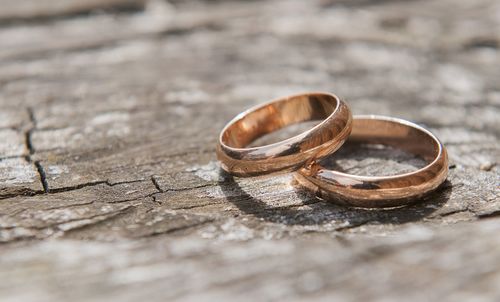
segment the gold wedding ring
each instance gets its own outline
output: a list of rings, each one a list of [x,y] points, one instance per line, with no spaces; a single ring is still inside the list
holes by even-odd
[[[252,176],[271,173],[279,171],[292,171],[298,169],[311,159],[318,159],[333,153],[344,143],[351,131],[352,117],[350,110],[346,104],[335,95],[328,93],[305,93],[277,99],[250,109],[238,115],[225,126],[220,135],[217,147],[217,156],[223,169],[229,173],[238,176]],[[324,120],[311,129],[298,135],[276,143],[257,147],[246,147],[251,143],[262,136],[293,124],[315,120]]]
[[[445,181],[448,173],[448,159],[446,150],[441,142],[429,131],[413,123],[401,119],[379,116],[357,116],[353,119],[347,104],[334,95],[329,93],[305,93],[277,99],[265,104],[250,109],[238,115],[224,127],[219,137],[217,148],[217,156],[225,172],[238,176],[253,176],[281,171],[296,171],[295,177],[299,184],[316,194],[320,198],[345,205],[371,208],[403,206],[434,190]],[[413,172],[389,176],[366,176],[354,175],[328,169],[322,166],[320,160],[333,153],[343,145],[346,140],[356,143],[384,145],[402,150],[420,157],[426,161],[427,165]],[[279,142],[259,147],[247,147],[254,141],[260,137],[290,125],[312,120],[324,120],[308,131]]]
[[[421,157],[427,162],[426,166],[413,172],[391,176],[377,176],[379,177],[353,175],[331,170],[325,168],[317,161],[312,161],[297,172],[295,176],[298,182],[310,190],[315,192],[321,198],[345,205],[361,207],[394,207],[404,205],[432,191],[445,181],[448,173],[448,159],[446,150],[440,141],[429,131],[413,123],[401,119],[379,116],[354,116],[352,133],[347,141],[356,143],[371,144],[380,144],[396,148]]]

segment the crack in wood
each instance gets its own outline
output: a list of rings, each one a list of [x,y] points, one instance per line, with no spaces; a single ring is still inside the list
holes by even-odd
[[[156,176],[151,176],[151,180],[156,189],[157,189],[159,193],[163,193],[163,191],[160,186],[156,178],[154,177]]]
[[[39,161],[35,161],[34,164],[38,172],[43,188],[44,193],[48,193],[51,192],[47,181],[47,177],[45,172],[44,169]]]
[[[58,188],[53,188],[48,191],[48,193],[55,193],[66,192],[94,186],[102,185],[106,185],[111,187],[124,184],[130,184],[134,183],[143,182],[144,180],[145,179],[141,179],[137,180],[125,181],[117,182],[113,183],[108,180],[91,182],[78,184],[77,185]]]
[[[128,184],[136,183],[145,181],[144,179],[116,182],[109,182],[108,180],[83,183],[72,186],[57,188],[49,188],[48,184],[46,180],[47,179],[43,168],[39,161],[35,161],[34,164],[37,169],[39,174],[44,176],[41,177],[44,190],[42,191],[37,191],[26,189],[21,193],[9,194],[5,194],[1,196],[0,200],[5,199],[12,198],[18,196],[30,196],[46,194],[52,194],[64,192],[68,192],[81,189],[83,188],[101,185],[106,185],[112,187],[117,185]],[[144,196],[148,198],[151,194]],[[157,192],[152,194],[154,194],[159,193]]]
[[[196,186],[189,187],[175,188],[169,188],[165,190],[164,190],[160,193],[176,192],[180,192],[193,190],[203,188],[209,187],[213,187],[219,185],[216,183],[209,183],[205,184]]]
[[[29,117],[30,125],[31,123],[30,128],[26,131],[25,136],[25,143],[27,148],[29,152],[29,156],[33,155],[35,153],[35,149],[32,142],[32,134],[36,127],[37,123],[37,122],[34,115],[33,109],[31,107],[27,107],[27,112]]]
[[[32,163],[32,157],[35,152],[35,148],[32,142],[32,133],[36,128],[37,122],[32,108],[30,106],[26,109],[29,117],[30,125],[29,129],[25,133],[25,143],[28,153],[25,157],[26,162]],[[33,163],[38,173],[44,192],[47,193],[49,192],[49,186],[47,180],[46,174],[40,162],[41,161],[36,161]]]

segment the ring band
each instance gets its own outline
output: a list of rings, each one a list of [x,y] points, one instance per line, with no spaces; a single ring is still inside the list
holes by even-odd
[[[350,134],[352,122],[352,115],[347,105],[335,95],[328,93],[305,93],[277,99],[262,105],[250,109],[240,114],[228,123],[221,132],[217,147],[217,156],[223,169],[229,173],[238,176],[252,176],[271,173],[279,171],[292,171],[297,169],[313,158],[321,158],[334,152],[342,145]],[[246,148],[251,142],[264,135],[296,123],[321,119],[325,120],[309,130],[288,139],[275,143],[263,146]]]
[[[311,162],[296,173],[295,177],[299,184],[316,193],[318,197],[345,205],[374,208],[381,207],[393,207],[405,205],[418,198],[432,191],[445,181],[448,173],[448,159],[446,150],[440,141],[429,131],[413,123],[401,119],[379,116],[355,116],[349,142],[372,144],[380,144],[398,148],[421,157],[428,163],[425,167],[413,172],[398,175],[377,177],[353,175],[327,169],[323,167],[316,161]]]

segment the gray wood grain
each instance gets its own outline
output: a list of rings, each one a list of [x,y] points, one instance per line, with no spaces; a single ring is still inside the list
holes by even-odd
[[[2,301],[78,301],[251,300],[442,301],[498,301],[500,297],[499,187],[500,131],[500,4],[494,0],[344,1],[333,0],[213,1],[1,1],[0,21],[0,243],[0,296]],[[240,111],[269,99],[306,90],[329,90],[345,98],[355,114],[383,114],[407,119],[429,127],[447,146],[451,161],[449,179],[438,191],[406,209],[379,210],[347,209],[315,198],[297,187],[291,174],[239,179],[221,173],[215,157],[216,136],[225,123]],[[345,148],[330,160],[349,172],[377,175],[408,171],[423,164],[419,159],[399,151]],[[292,128],[265,139],[278,139],[300,131]]]

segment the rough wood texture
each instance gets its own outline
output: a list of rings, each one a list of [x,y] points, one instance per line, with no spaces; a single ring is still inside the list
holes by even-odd
[[[247,300],[290,300],[459,301],[500,301],[500,200],[499,196],[500,74],[500,2],[492,0],[348,1],[332,0],[296,1],[134,1],[130,0],[84,1],[0,0],[0,240],[0,296],[2,301],[84,301]],[[451,161],[449,180],[440,190],[418,204],[406,208],[378,211],[343,208],[314,198],[294,186],[292,175],[234,179],[220,172],[215,159],[215,139],[222,126],[239,111],[264,100],[305,90],[329,90],[345,97],[355,114],[384,114],[408,119],[429,126],[447,146]],[[389,174],[421,165],[420,160],[397,150],[345,149],[336,156],[337,164],[354,173]],[[291,129],[277,135],[290,135]]]

